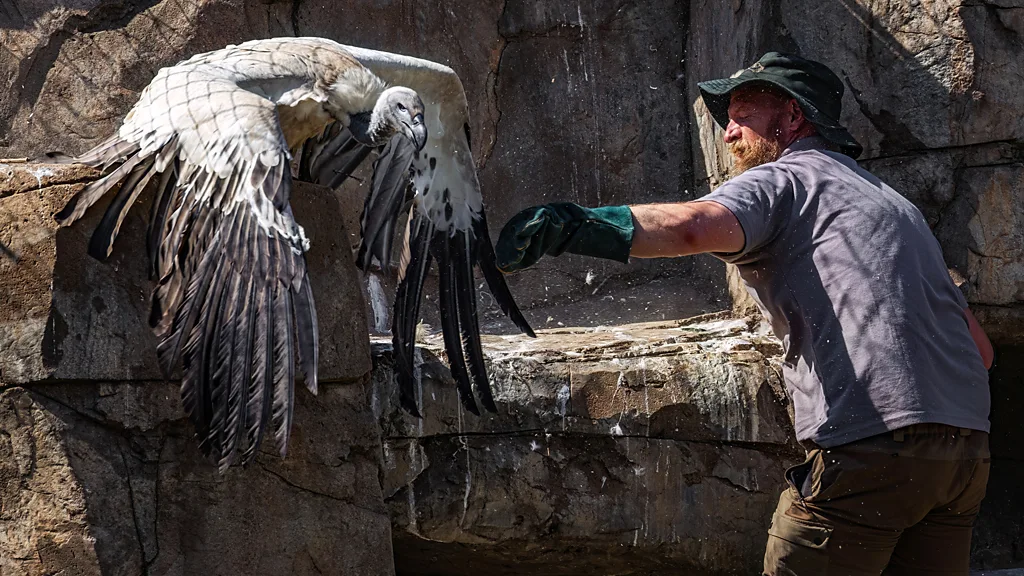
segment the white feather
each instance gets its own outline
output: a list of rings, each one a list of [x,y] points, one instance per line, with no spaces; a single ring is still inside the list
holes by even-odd
[[[482,196],[473,159],[463,127],[470,122],[468,104],[462,83],[454,70],[438,63],[413,57],[350,46],[341,46],[369,70],[392,86],[407,86],[415,90],[423,101],[427,111],[425,118],[429,140],[414,163],[418,176],[414,177],[416,201],[438,229],[447,229],[451,234],[458,230],[470,231],[482,210]],[[452,209],[451,219],[445,216],[444,189],[449,190],[449,203]],[[436,168],[432,173],[429,169],[429,158],[436,158]]]

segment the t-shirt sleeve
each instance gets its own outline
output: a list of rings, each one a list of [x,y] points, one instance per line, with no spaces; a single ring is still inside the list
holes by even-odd
[[[791,219],[794,193],[792,178],[789,172],[772,165],[763,165],[749,170],[727,182],[708,195],[701,197],[699,201],[713,201],[723,206],[735,215],[744,232],[744,247],[737,253],[711,253],[716,257],[729,263],[744,263],[754,261],[770,249],[773,242],[783,234]]]

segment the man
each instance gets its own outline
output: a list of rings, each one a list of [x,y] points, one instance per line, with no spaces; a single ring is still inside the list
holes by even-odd
[[[839,122],[843,84],[825,65],[790,55],[769,53],[731,78],[700,83],[702,98],[722,128],[740,174],[697,202],[592,208],[565,203],[531,207],[509,220],[496,245],[500,268],[509,273],[530,266],[543,255],[570,252],[626,262],[630,258],[673,257],[706,252],[737,265],[743,281],[784,346],[784,378],[794,406],[797,439],[807,450],[807,460],[786,471],[787,484],[772,520],[764,563],[766,575],[967,574],[972,526],[985,492],[989,469],[989,375],[993,354],[991,345],[948,274],[938,244],[917,208],[854,161],[863,149]]]

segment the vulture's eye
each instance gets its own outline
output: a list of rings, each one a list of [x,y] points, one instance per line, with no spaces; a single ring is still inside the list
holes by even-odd
[[[398,109],[403,112],[407,111],[407,109],[402,103],[398,103],[397,106]]]

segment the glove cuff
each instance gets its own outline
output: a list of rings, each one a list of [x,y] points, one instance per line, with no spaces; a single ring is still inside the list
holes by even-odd
[[[563,251],[581,255],[608,259],[624,263],[628,263],[634,231],[633,217],[629,206],[607,206],[596,208],[583,208],[584,216],[572,238]]]

